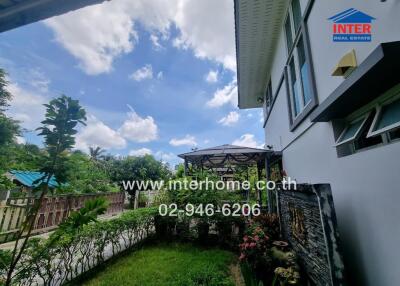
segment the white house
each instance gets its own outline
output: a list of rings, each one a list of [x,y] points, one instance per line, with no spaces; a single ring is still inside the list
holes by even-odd
[[[311,0],[235,0],[235,12],[239,108],[264,108],[265,143],[274,150],[283,152],[281,164],[287,175],[301,183],[330,183],[344,251],[345,266],[352,285],[400,285],[400,128],[400,1],[356,0],[315,1]]]

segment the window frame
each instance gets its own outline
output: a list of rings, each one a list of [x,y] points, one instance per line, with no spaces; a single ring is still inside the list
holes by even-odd
[[[400,82],[385,92],[379,97],[342,119],[332,120],[334,131],[335,127],[340,128],[334,137],[336,144],[332,146],[335,147],[339,158],[352,155],[361,152],[390,144],[400,143],[400,138],[391,138],[390,132],[400,130],[400,126],[396,127],[386,128],[387,130],[369,136],[371,128],[376,127],[376,121],[379,117],[378,110],[379,106],[384,106],[400,99]],[[365,127],[367,130],[366,138],[377,137],[382,137],[382,143],[362,148],[356,148],[355,141],[359,139],[355,137],[352,141],[344,142],[340,142],[340,138],[347,129],[350,122],[356,121],[364,116],[368,119],[371,115],[373,117],[372,121],[366,125],[365,121],[361,126],[361,129],[357,131],[358,134]],[[374,112],[374,115],[370,114]],[[339,142],[342,144],[337,144]]]
[[[367,112],[367,113],[357,118],[347,122],[345,127],[338,137],[338,138],[335,143],[334,147],[337,147],[347,143],[353,142],[354,141],[359,137],[360,133],[369,117],[371,113],[372,112]],[[341,140],[344,135],[348,130],[353,123],[356,122],[360,121],[361,120],[363,121],[353,136],[343,141],[341,141]]]
[[[399,90],[399,94],[376,106],[376,113],[372,123],[369,129],[369,131],[367,137],[371,137],[383,134],[398,128],[400,128],[400,121],[397,122],[383,128],[379,129],[375,129],[381,117],[383,107],[388,105],[396,101],[400,100],[400,92]]]
[[[283,29],[287,54],[287,58],[284,70],[286,84],[289,116],[290,130],[292,133],[318,104],[318,100],[311,51],[307,24],[307,20],[314,1],[310,0],[300,20],[299,26],[297,30],[295,30],[292,6],[293,0],[292,0],[289,5],[284,22]],[[310,96],[311,100],[309,102],[305,103],[303,78],[302,78],[299,60],[299,46],[300,40],[302,40],[304,52],[305,62],[308,66],[308,74],[310,89]],[[300,81],[299,85],[300,89],[300,110],[298,114],[295,113],[294,96],[292,88],[292,81],[289,69],[292,58],[294,62],[297,81]],[[286,25],[288,18],[291,26],[292,44],[290,48],[288,45],[288,41]],[[300,12],[301,10],[301,2],[300,5]]]

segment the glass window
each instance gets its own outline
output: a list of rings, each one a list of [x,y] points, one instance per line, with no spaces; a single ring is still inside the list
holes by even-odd
[[[390,104],[386,105],[382,107],[380,119],[377,125],[377,129],[382,129],[392,125],[400,122],[400,100],[398,100]]]
[[[363,117],[358,119],[348,124],[347,126],[339,137],[336,143],[336,146],[349,142],[354,140],[360,132],[360,131],[366,120],[366,116]]]
[[[290,60],[289,68],[291,83],[292,97],[294,106],[293,107],[293,111],[295,116],[296,116],[300,113],[301,109],[300,94],[299,83],[297,79],[295,65],[293,57],[291,61]]]
[[[397,129],[393,131],[389,132],[390,140],[391,141],[397,140],[400,139],[400,128],[398,129]]]
[[[271,81],[270,81],[267,87],[265,95],[265,107],[264,112],[265,116],[267,116],[271,108],[273,102],[272,89],[271,85]]]
[[[293,0],[292,2],[292,6],[293,20],[294,24],[295,32],[297,31],[300,25],[301,19],[301,9],[299,0]]]
[[[291,25],[290,18],[289,14],[286,19],[285,26],[286,40],[287,44],[287,48],[289,52],[290,52],[293,42],[292,30]]]
[[[301,38],[298,43],[297,47],[299,60],[300,71],[302,83],[302,87],[304,103],[304,106],[308,104],[311,100],[312,99],[312,95],[310,83],[309,71],[309,67],[308,63],[306,59],[304,44],[303,38]]]
[[[383,143],[382,136],[378,136],[368,137],[368,132],[369,126],[371,126],[373,119],[375,115],[375,111],[372,111],[370,115],[368,116],[366,121],[361,130],[360,134],[354,142],[354,150],[358,150],[374,146]]]

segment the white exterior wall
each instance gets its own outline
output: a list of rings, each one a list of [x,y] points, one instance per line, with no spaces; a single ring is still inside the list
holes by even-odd
[[[338,159],[334,146],[334,138],[331,123],[313,123],[307,118],[291,133],[289,129],[288,108],[285,82],[278,95],[265,128],[266,145],[273,145],[275,151],[283,150],[283,165],[288,175],[301,183],[330,183],[344,249],[344,256],[348,275],[352,277],[353,285],[400,285],[400,155],[400,142],[374,148]],[[333,1],[315,0],[308,22],[308,26],[318,98],[320,103],[327,98],[336,87],[344,80],[340,77],[331,77],[331,72],[341,57],[352,49],[355,49],[358,63],[362,62],[381,42],[400,41],[400,1],[390,0],[382,3],[376,0],[337,0]],[[332,39],[331,22],[326,19],[348,8],[358,9],[376,18],[372,25],[372,43],[334,43]],[[284,34],[282,28],[271,76],[273,93],[275,93],[287,56]],[[303,11],[308,0],[301,0]]]

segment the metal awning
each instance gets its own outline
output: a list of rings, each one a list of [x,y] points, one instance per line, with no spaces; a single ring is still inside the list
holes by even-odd
[[[178,155],[180,158],[184,159],[186,163],[190,163],[194,165],[203,167],[208,168],[221,168],[226,166],[243,165],[253,165],[258,164],[265,161],[265,159],[272,158],[278,156],[280,156],[280,152],[274,152],[276,151],[232,145],[228,144],[224,145],[218,146],[194,151]]]
[[[86,6],[100,3],[106,0],[66,0],[62,1],[58,0],[0,0],[0,33],[9,30],[28,24],[66,13]]]
[[[311,121],[316,122],[327,122],[335,119],[339,119],[343,118],[382,95],[391,88],[400,83],[399,72],[400,74],[400,41],[395,42],[381,43],[346,79],[311,113]]]

